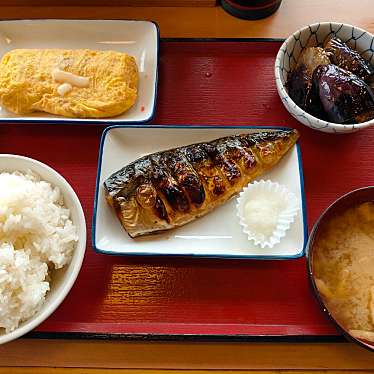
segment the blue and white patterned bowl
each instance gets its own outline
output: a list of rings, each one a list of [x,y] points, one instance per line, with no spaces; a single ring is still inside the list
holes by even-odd
[[[275,63],[275,72],[276,84],[279,95],[284,105],[292,116],[305,125],[313,129],[330,133],[351,133],[374,125],[374,119],[358,124],[340,124],[328,122],[317,118],[309,114],[296,105],[289,95],[285,86],[288,72],[294,68],[301,53],[305,48],[313,46],[321,46],[328,39],[332,36],[336,36],[345,42],[352,48],[358,51],[369,62],[374,63],[374,36],[362,29],[346,24],[330,22],[323,22],[309,25],[297,31],[288,38],[282,45],[277,55]]]

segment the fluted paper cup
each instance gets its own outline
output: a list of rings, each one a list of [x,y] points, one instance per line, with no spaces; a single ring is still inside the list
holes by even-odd
[[[295,194],[291,192],[284,186],[269,180],[260,180],[252,183],[245,187],[237,199],[237,215],[243,231],[247,236],[249,241],[253,241],[255,245],[259,245],[262,248],[268,247],[271,248],[276,244],[280,242],[293,222],[300,208],[299,202]],[[251,209],[251,218],[249,221],[245,215],[245,211],[247,203],[251,205],[246,209]]]

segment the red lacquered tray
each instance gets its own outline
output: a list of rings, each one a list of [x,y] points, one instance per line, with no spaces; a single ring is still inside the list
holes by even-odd
[[[48,164],[64,175],[76,190],[84,206],[89,232],[87,252],[79,278],[67,298],[57,311],[37,329],[37,336],[54,331],[60,337],[72,333],[135,337],[139,335],[171,337],[180,336],[304,336],[316,337],[338,335],[337,331],[320,310],[308,285],[305,259],[282,261],[224,260],[184,258],[114,257],[97,254],[92,250],[90,237],[99,141],[103,127],[88,125],[13,125],[0,126],[0,152],[30,156]],[[294,127],[300,130],[309,226],[313,224],[323,209],[341,194],[358,187],[373,184],[374,131],[370,129],[350,135],[329,135],[309,129],[301,125],[286,112],[277,94],[273,74],[273,65],[280,41],[210,42],[163,41],[161,45],[157,114],[153,122],[159,124],[172,124],[277,125]]]

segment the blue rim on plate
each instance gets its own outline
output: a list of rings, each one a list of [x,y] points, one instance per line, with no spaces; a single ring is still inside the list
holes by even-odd
[[[42,120],[38,119],[32,119],[32,117],[28,119],[4,118],[0,118],[0,123],[4,122],[12,124],[15,123],[42,124],[58,124],[81,125],[108,125],[108,121],[113,121],[111,126],[134,123],[139,124],[150,122],[155,117],[157,96],[158,82],[159,57],[160,53],[160,33],[158,24],[154,21],[149,20],[129,19],[91,19],[73,18],[69,19],[65,18],[35,18],[33,19],[25,18],[19,19],[0,19],[0,24],[3,22],[36,21],[54,21],[52,20],[61,21],[106,21],[145,22],[153,24],[155,27],[157,43],[156,44],[156,65],[154,89],[155,91],[151,113],[148,118],[141,120],[116,120],[115,117],[111,118],[95,119],[83,119],[62,117],[60,118],[47,118]]]
[[[106,136],[111,129],[120,128],[148,128],[179,129],[177,128],[186,129],[257,129],[262,130],[266,129],[275,130],[290,130],[291,128],[280,126],[225,126],[203,125],[144,125],[138,124],[130,125],[115,125],[106,127],[103,132],[100,140],[98,164],[94,201],[94,206],[92,222],[92,244],[94,251],[100,254],[120,256],[136,256],[173,257],[227,259],[243,259],[266,260],[282,260],[297,259],[305,256],[305,251],[308,240],[308,231],[306,205],[301,153],[299,142],[295,144],[297,152],[299,171],[302,210],[303,224],[303,243],[302,250],[298,253],[294,255],[271,255],[267,256],[253,255],[226,255],[201,253],[188,253],[174,254],[155,252],[133,252],[129,253],[110,251],[99,248],[96,243],[96,231],[97,211],[103,152],[103,148]]]

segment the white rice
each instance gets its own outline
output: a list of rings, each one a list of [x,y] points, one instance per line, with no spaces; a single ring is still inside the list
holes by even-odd
[[[14,330],[22,322],[33,316],[41,307],[50,288],[49,282],[50,278],[49,269],[59,269],[70,262],[78,238],[76,229],[69,217],[71,212],[63,205],[63,198],[58,188],[45,181],[40,180],[39,176],[31,172],[24,174],[18,172],[10,173],[0,173],[0,332],[2,327],[7,332]]]

